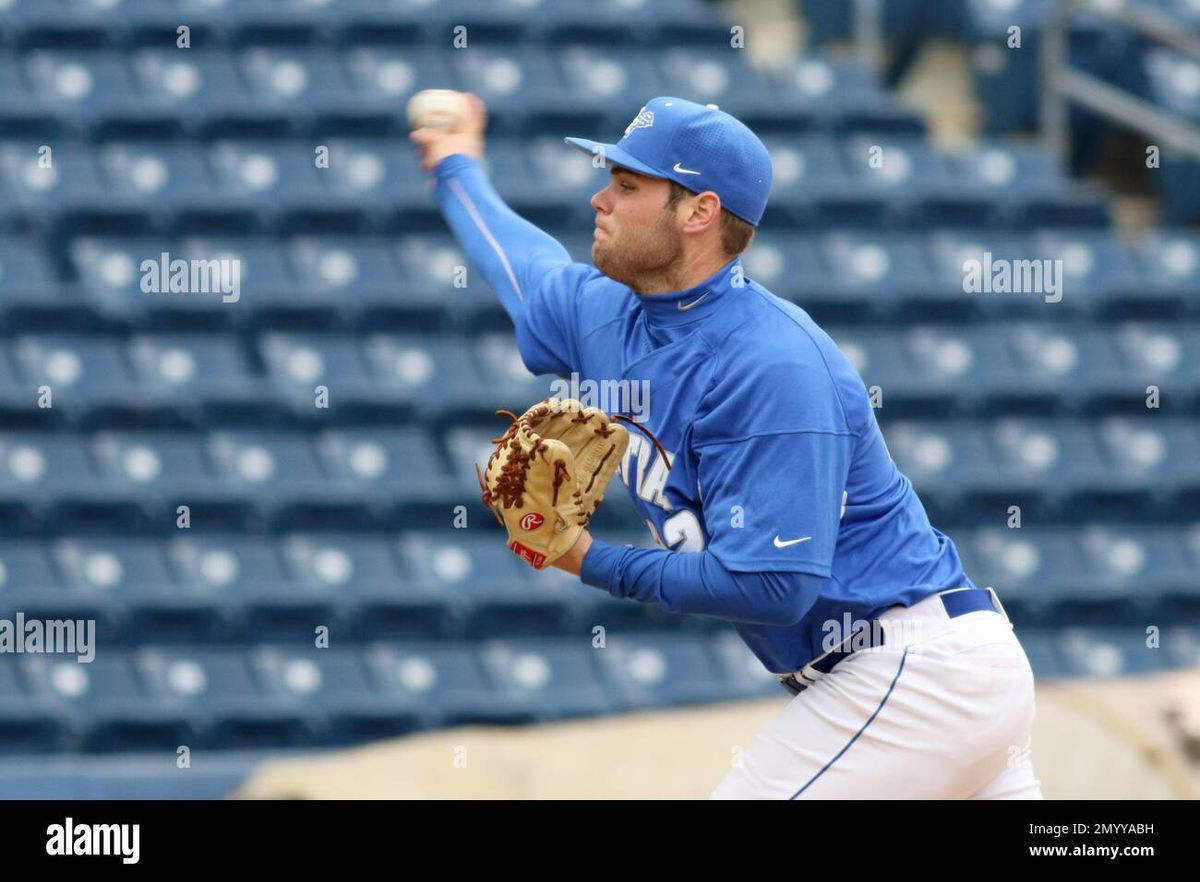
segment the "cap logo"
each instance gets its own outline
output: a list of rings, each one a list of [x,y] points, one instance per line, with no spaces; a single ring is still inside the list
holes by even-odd
[[[644,106],[625,130],[624,135],[627,136],[636,128],[650,128],[653,124],[655,114],[651,111],[647,111]]]

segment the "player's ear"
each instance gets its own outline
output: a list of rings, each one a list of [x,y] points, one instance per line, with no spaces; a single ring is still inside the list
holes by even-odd
[[[697,231],[705,228],[712,224],[719,224],[722,210],[719,196],[711,191],[704,191],[691,200],[691,211],[687,221],[688,226]]]

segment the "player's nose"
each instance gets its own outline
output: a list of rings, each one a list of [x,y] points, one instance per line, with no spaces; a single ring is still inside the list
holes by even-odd
[[[607,198],[608,188],[607,186],[594,194],[591,198],[590,203],[594,210],[601,213],[608,213],[608,207]]]

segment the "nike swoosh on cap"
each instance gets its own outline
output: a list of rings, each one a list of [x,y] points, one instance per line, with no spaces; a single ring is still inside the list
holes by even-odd
[[[691,174],[698,175],[702,173],[701,171],[697,171],[689,170],[684,168],[677,162],[673,167],[674,171],[681,174]]]

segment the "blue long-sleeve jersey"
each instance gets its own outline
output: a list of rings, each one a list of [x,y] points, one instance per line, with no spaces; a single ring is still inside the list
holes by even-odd
[[[648,391],[648,412],[637,415],[663,444],[670,462],[664,463],[651,443],[634,431],[619,473],[661,548],[639,549],[594,541],[582,565],[581,580],[612,594],[658,604],[670,611],[727,618],[768,670],[794,672],[830,648],[830,636],[847,621],[868,621],[893,605],[909,606],[942,589],[971,586],[952,541],[932,526],[911,485],[891,460],[858,372],[803,309],[777,297],[746,276],[739,257],[686,291],[642,296],[586,264],[573,262],[559,242],[513,212],[499,197],[476,159],[452,154],[434,170],[436,197],[451,228],[512,319],[523,362],[534,374],[575,372],[582,381],[626,381]]]

